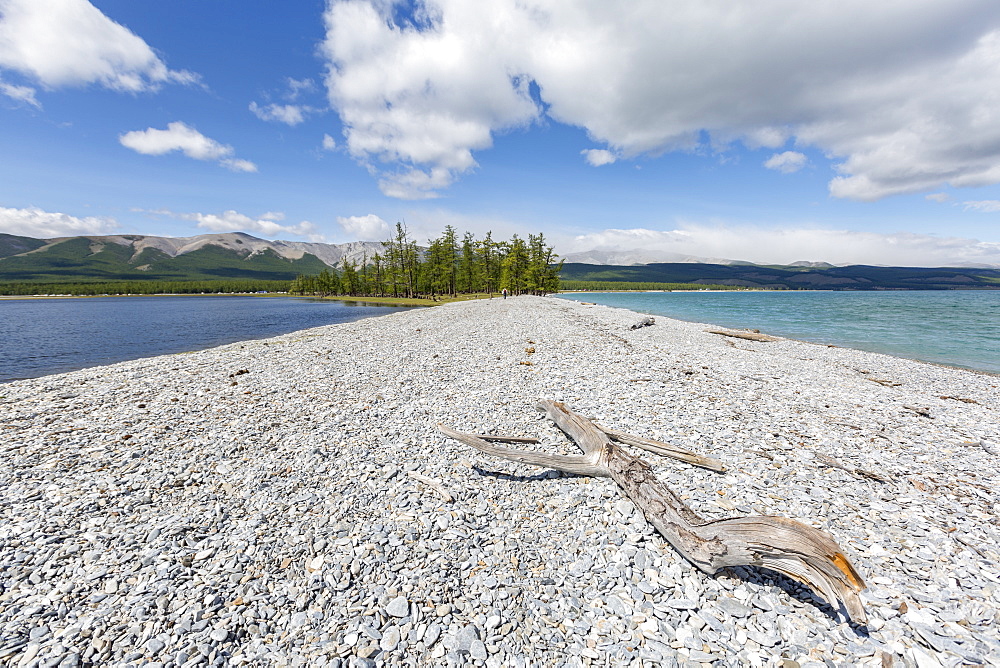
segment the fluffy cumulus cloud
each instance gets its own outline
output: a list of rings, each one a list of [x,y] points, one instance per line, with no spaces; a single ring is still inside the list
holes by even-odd
[[[776,153],[763,163],[766,168],[786,173],[793,173],[800,170],[808,161],[807,156],[801,153],[793,151],[786,151],[781,153]]]
[[[77,217],[65,213],[49,212],[34,207],[21,209],[0,207],[0,232],[13,235],[40,238],[87,235],[103,235],[112,234],[119,226],[115,219],[104,217]]]
[[[187,213],[174,215],[179,218],[196,222],[198,227],[217,233],[234,232],[244,232],[258,234],[271,238],[290,236],[306,237],[311,241],[321,242],[325,240],[314,223],[307,221],[302,221],[294,225],[283,225],[284,214],[277,212],[268,212],[256,218],[245,215],[229,209],[220,214]]]
[[[337,222],[343,230],[345,234],[353,240],[372,241],[380,241],[390,238],[393,231],[387,222],[375,214],[370,214],[363,216],[338,217]]]
[[[603,149],[586,149],[580,152],[588,164],[595,167],[610,164],[612,164],[617,161],[617,157],[610,151]]]
[[[161,155],[179,150],[188,157],[204,161],[216,161],[223,166],[233,171],[242,172],[257,172],[257,166],[248,160],[233,158],[234,150],[232,146],[225,145],[205,136],[193,128],[182,122],[171,122],[165,130],[150,128],[145,130],[128,132],[120,135],[119,140],[122,145],[144,155]]]
[[[95,84],[117,91],[138,92],[155,89],[165,83],[192,83],[198,80],[191,72],[170,70],[145,41],[120,24],[114,22],[86,0],[0,0],[0,69],[14,71],[47,89]],[[34,89],[7,84],[0,89],[6,95],[28,102],[34,99]]]
[[[834,264],[866,264],[912,266],[950,266],[974,264],[1000,265],[1000,243],[985,242],[974,239],[907,233],[883,234],[859,231],[806,228],[768,228],[740,225],[685,224],[668,231],[644,229],[610,229],[562,240],[558,247],[563,252],[640,250],[647,254],[654,251],[692,257],[789,264],[798,261],[822,261]]]
[[[661,0],[632,0],[624,10],[620,4],[571,0],[497,0],[485,4],[458,0],[329,0],[323,51],[328,62],[327,92],[345,127],[349,153],[376,172],[385,191],[397,197],[427,197],[475,167],[473,153],[490,147],[494,133],[545,118],[580,127],[619,159],[710,145],[716,151],[739,142],[750,148],[813,147],[834,159],[836,173],[828,185],[833,196],[866,201],[950,185],[958,187],[1000,183],[1000,4],[993,0],[901,0],[804,3],[793,0],[762,0],[752,3],[707,3],[702,0],[678,0],[665,9]],[[779,163],[786,170],[796,165],[788,156]]]
[[[512,2],[482,3],[453,2],[418,6],[412,22],[393,19],[393,2],[331,1],[325,15],[327,34],[322,49],[329,64],[326,80],[329,99],[345,126],[346,146],[351,155],[377,172],[381,189],[390,196],[412,199],[428,198],[477,165],[472,152],[492,146],[492,132],[531,123],[540,114],[529,92],[529,80],[510,58],[509,46],[504,44],[515,24],[523,22],[523,11]]]

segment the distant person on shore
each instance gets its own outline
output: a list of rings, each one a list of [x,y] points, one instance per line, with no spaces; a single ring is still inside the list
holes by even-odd
[[[506,299],[508,294],[508,290],[505,288],[503,288],[502,291],[503,298]]]

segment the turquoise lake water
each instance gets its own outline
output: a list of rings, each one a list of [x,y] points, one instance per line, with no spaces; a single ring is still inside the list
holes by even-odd
[[[564,298],[598,303],[686,321],[713,324],[733,328],[754,328],[770,334],[812,342],[829,344],[995,373],[1000,373],[1000,291],[883,291],[861,292],[805,291],[735,291],[727,292],[573,293],[559,295]]]

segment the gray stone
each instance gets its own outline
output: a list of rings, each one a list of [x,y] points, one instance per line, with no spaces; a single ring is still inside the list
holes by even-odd
[[[391,600],[385,608],[385,611],[388,615],[399,618],[406,617],[409,613],[409,603],[405,596],[400,596]]]
[[[387,629],[384,629],[382,633],[382,637],[379,644],[383,651],[390,652],[394,650],[400,641],[400,630],[397,626],[392,626]]]
[[[724,612],[734,617],[743,618],[748,616],[752,613],[752,609],[744,604],[734,599],[726,597],[722,597],[715,602]]]
[[[488,654],[485,643],[478,639],[471,642],[469,646],[469,652],[472,657],[476,659],[484,660],[488,658]]]

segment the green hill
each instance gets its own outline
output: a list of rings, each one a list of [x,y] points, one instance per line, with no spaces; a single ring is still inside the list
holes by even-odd
[[[43,240],[0,233],[0,258],[4,258],[23,253],[42,247],[47,243]]]
[[[285,259],[269,248],[255,253],[243,253],[216,245],[210,245],[173,257],[156,248],[146,248],[134,257],[132,247],[116,243],[106,243],[89,237],[75,237],[53,243],[42,240],[0,234],[0,283],[67,283],[125,281],[197,281],[227,279],[275,280],[290,281],[300,274],[316,274],[328,266],[315,256],[307,253],[298,259]]]

